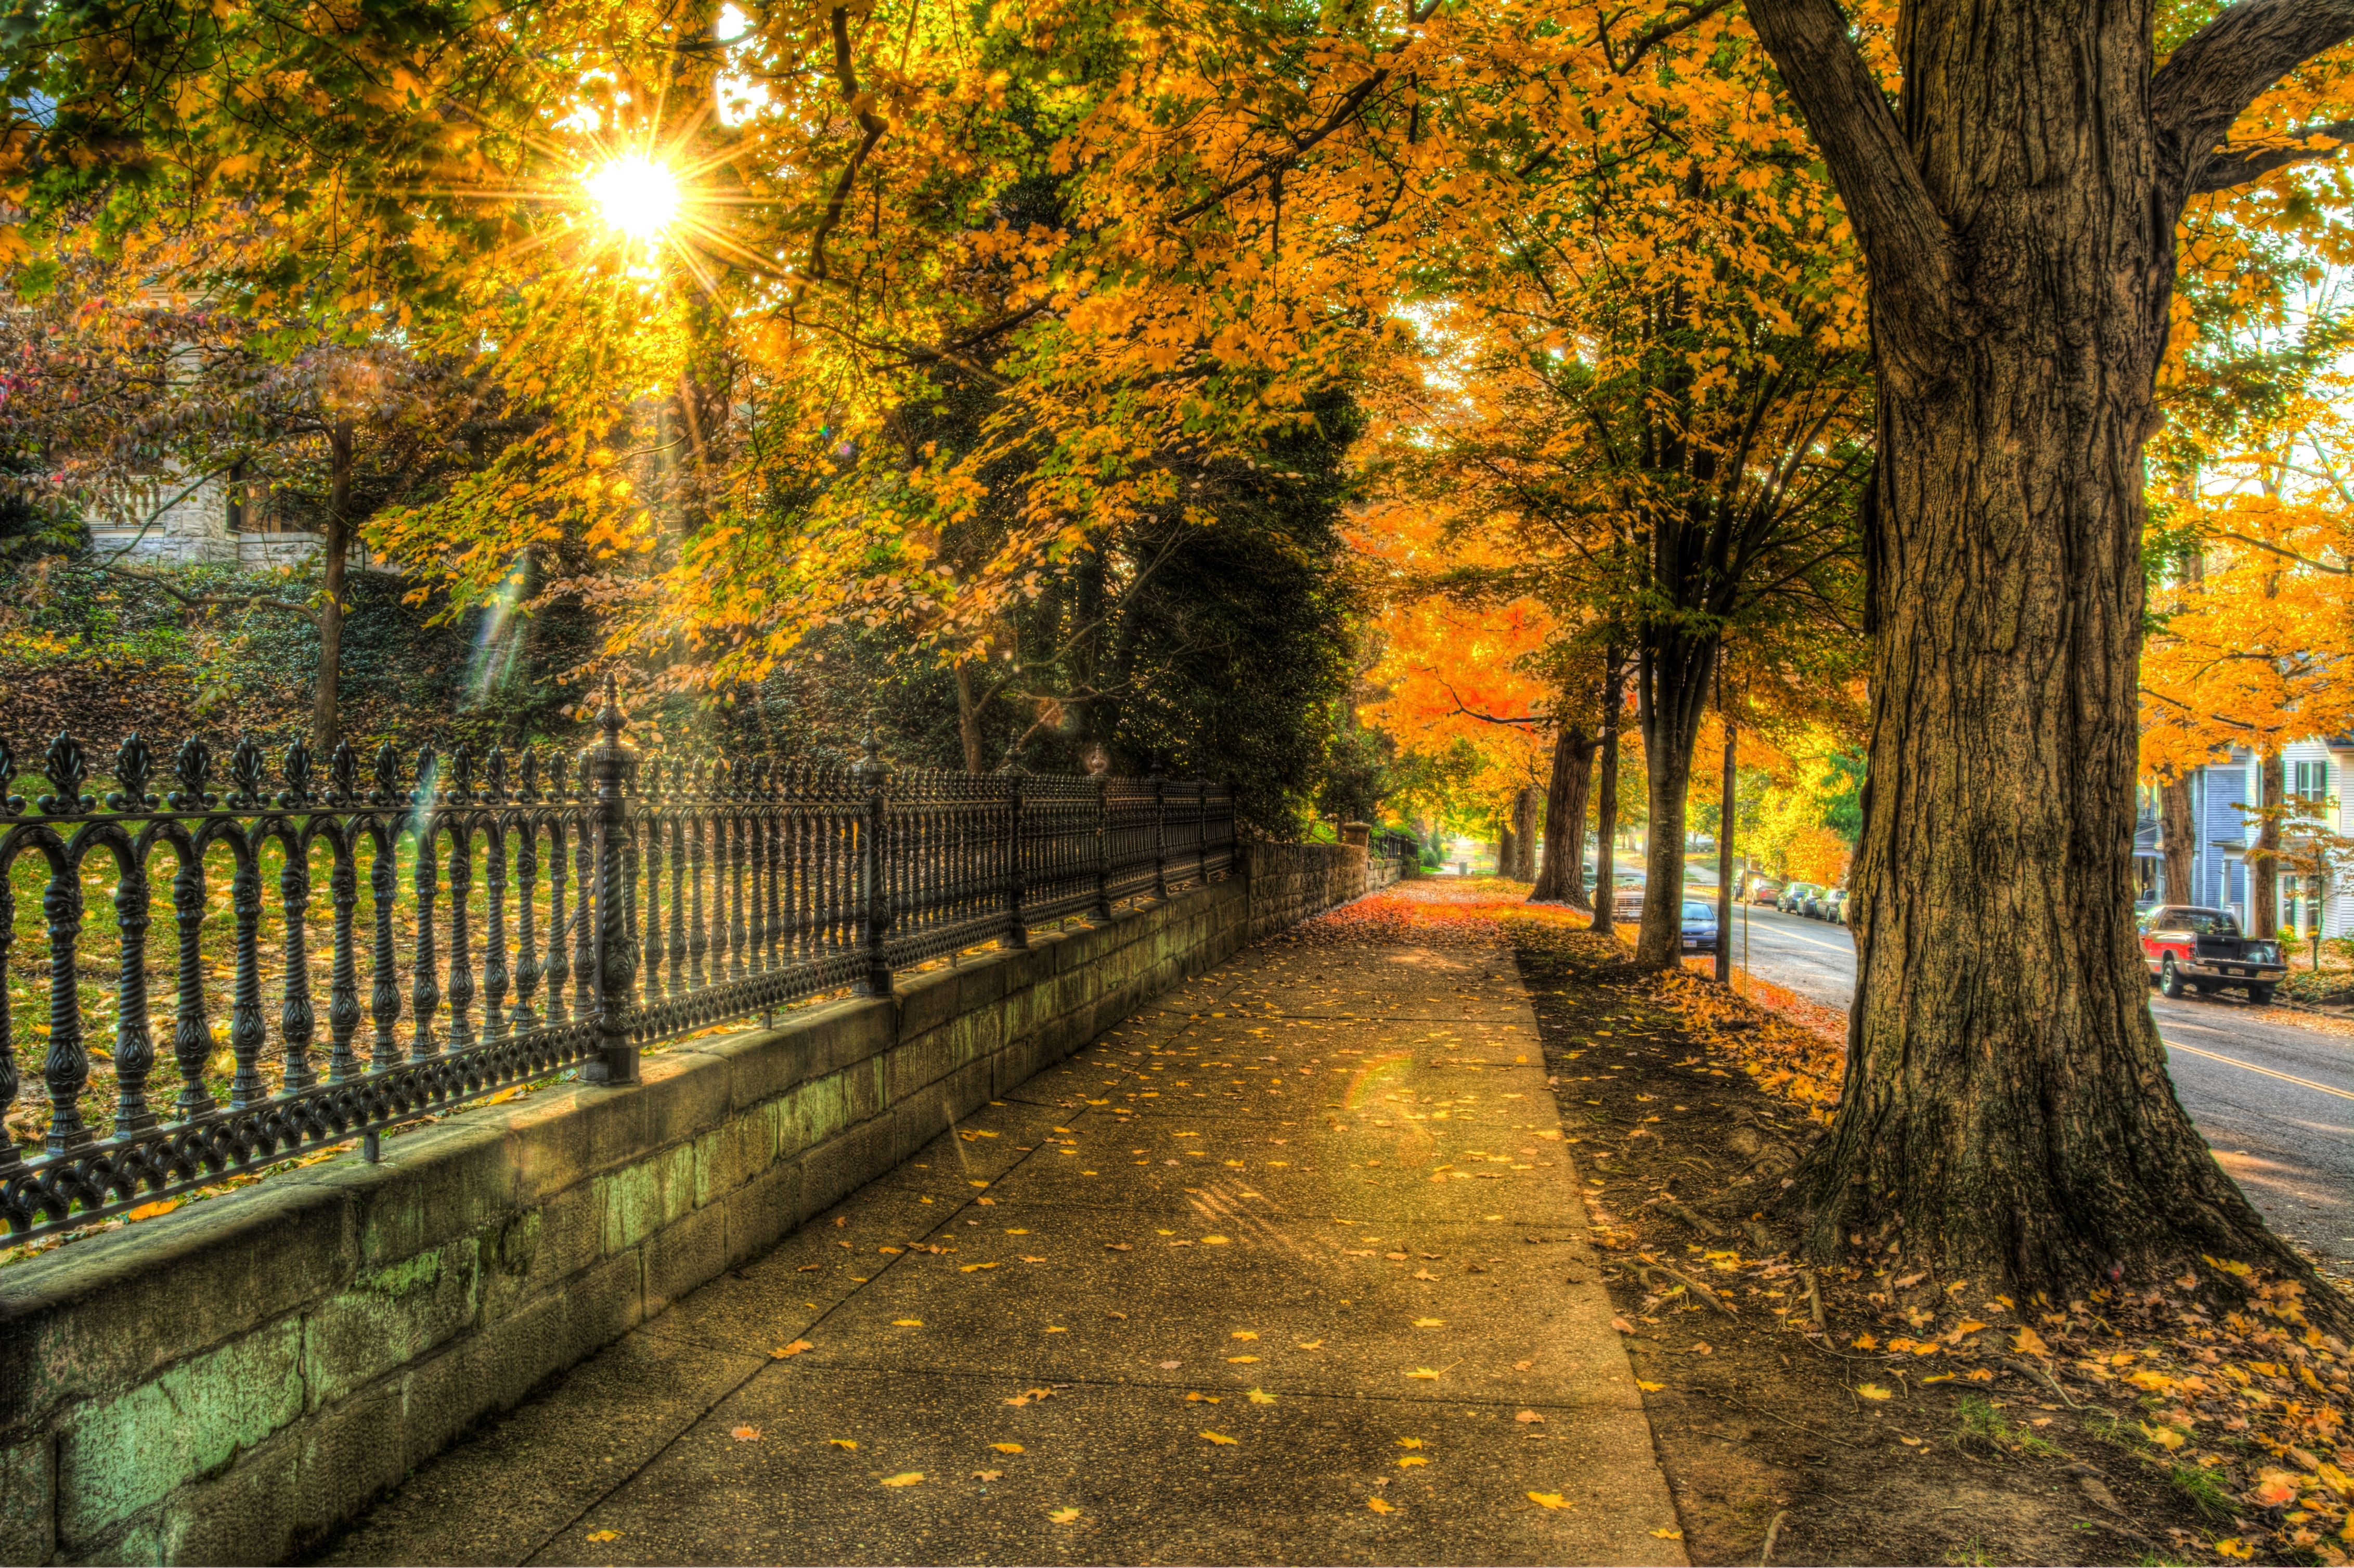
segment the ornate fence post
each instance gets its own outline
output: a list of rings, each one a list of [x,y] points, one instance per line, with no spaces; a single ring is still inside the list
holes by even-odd
[[[1094,912],[1097,919],[1108,923],[1112,918],[1112,846],[1110,819],[1111,785],[1108,772],[1097,774],[1093,779],[1096,796],[1095,859],[1096,893]]]
[[[640,1081],[638,1046],[628,1038],[638,960],[635,939],[628,928],[624,885],[631,789],[636,770],[637,755],[620,739],[623,723],[615,679],[609,674],[599,722],[603,738],[582,755],[583,780],[591,808],[595,870],[593,948],[595,989],[594,1019],[602,1057],[584,1066],[583,1080],[614,1086]]]
[[[1025,901],[1027,894],[1024,833],[1024,772],[1010,751],[999,771],[1005,787],[1008,819],[1006,853],[1008,856],[1007,894],[1007,926],[1003,939],[1008,948],[1026,948],[1029,944]]]
[[[1169,896],[1167,874],[1166,791],[1167,781],[1156,768],[1150,780],[1153,794],[1154,821],[1153,826],[1154,897],[1165,902]]]
[[[871,715],[861,759],[852,770],[857,788],[864,796],[859,838],[859,889],[865,969],[857,985],[861,995],[889,996],[892,989],[892,971],[886,955],[886,943],[893,917],[889,893],[887,825],[890,769],[881,759],[879,739]]]

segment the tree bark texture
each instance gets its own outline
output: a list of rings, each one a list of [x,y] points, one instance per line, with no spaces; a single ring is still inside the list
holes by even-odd
[[[1496,877],[1508,880],[1511,875],[1516,854],[1512,824],[1514,812],[1509,806],[1499,814],[1497,845]]]
[[[967,773],[977,774],[986,771],[983,738],[969,662],[959,660],[954,667],[960,735]]]
[[[2282,751],[2269,747],[2258,756],[2260,817],[2251,812],[2249,821],[2255,828],[2253,843],[2245,857],[2248,864],[2248,906],[2243,927],[2252,937],[2275,938],[2278,934],[2278,876],[2285,786]]]
[[[1714,977],[1721,984],[1731,981],[1732,954],[1731,941],[1734,853],[1734,849],[1737,757],[1735,730],[1731,715],[1724,713],[1720,701],[1720,712],[1724,728],[1722,788],[1718,844],[1718,870],[1717,926],[1719,936],[1714,965]]]
[[[1893,112],[1831,0],[1749,0],[1748,12],[1826,157],[1870,264],[1879,460],[1864,520],[1873,731],[1852,911],[1859,964],[1843,1097],[1830,1134],[1797,1169],[1782,1205],[1817,1258],[1889,1255],[2056,1297],[2097,1281],[2170,1279],[2207,1253],[2312,1279],[2218,1167],[2178,1103],[2154,1023],[2132,919],[2137,662],[2143,607],[2144,442],[2158,426],[2152,387],[2168,332],[2177,214],[2213,171],[2216,148],[2241,109],[2298,59],[2354,32],[2354,0],[2241,0],[2153,69],[2152,0],[1907,0],[1898,22],[1903,96]]]
[[[1530,902],[1563,903],[1577,908],[1590,907],[1583,879],[1584,833],[1597,740],[1578,725],[1564,725],[1556,735],[1545,801],[1543,858]]]
[[[1713,639],[1691,636],[1670,623],[1645,627],[1638,668],[1638,714],[1645,746],[1648,815],[1645,895],[1635,959],[1639,966],[1666,967],[1680,964],[1687,806],[1692,756],[1707,702],[1717,649]]]
[[[1535,789],[1524,786],[1515,794],[1513,809],[1513,862],[1510,874],[1513,880],[1534,883],[1536,873],[1538,798]]]
[[[2160,831],[2164,862],[2164,900],[2169,903],[2196,903],[2195,860],[2197,839],[2190,779],[2186,777],[2168,779],[2160,788]]]
[[[1606,650],[1603,715],[1596,789],[1596,858],[1592,929],[1606,933],[1614,932],[1615,890],[1615,849],[1618,771],[1618,740],[1623,698],[1623,668],[1618,649]]]

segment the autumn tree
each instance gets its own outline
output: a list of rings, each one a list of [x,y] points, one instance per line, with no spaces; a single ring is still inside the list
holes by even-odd
[[[2095,1278],[2158,1281],[2202,1255],[2256,1262],[2310,1279],[2213,1161],[2171,1092],[2131,927],[2137,662],[2143,628],[2144,444],[2157,427],[2156,384],[2172,328],[2178,223],[2190,204],[2312,155],[2310,113],[2328,118],[2336,73],[2307,64],[2354,32],[2354,9],[2333,0],[2243,0],[2159,40],[2158,6],[1906,0],[1890,35],[1860,36],[1832,0],[1750,0],[1748,10],[1836,183],[1869,264],[1880,457],[1865,530],[1874,656],[1871,797],[1857,871],[1858,987],[1840,1116],[1780,1202],[1819,1257],[1901,1245],[1906,1257],[2057,1294]],[[1871,51],[1893,44],[1899,91],[1884,92]]]

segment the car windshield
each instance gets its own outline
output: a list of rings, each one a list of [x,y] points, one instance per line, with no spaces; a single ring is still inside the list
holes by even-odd
[[[1695,900],[1686,900],[1682,907],[1682,916],[1687,921],[1712,921],[1714,915],[1713,907],[1705,902]]]
[[[2159,923],[2171,928],[2186,930],[2196,936],[2237,936],[2238,930],[2235,918],[2220,911],[2198,909],[2175,910]]]

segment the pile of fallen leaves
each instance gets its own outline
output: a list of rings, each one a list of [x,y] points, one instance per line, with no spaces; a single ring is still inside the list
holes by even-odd
[[[1537,905],[1527,902],[1528,885],[1497,878],[1443,878],[1399,883],[1295,927],[1288,939],[1309,942],[1452,947],[1505,947],[1527,932],[1565,941],[1583,940],[1598,959],[1613,955],[1617,946],[1608,935],[1591,931],[1592,913],[1565,905]]]
[[[1659,977],[1654,995],[1677,1013],[1687,1031],[1695,1038],[1732,1059],[1764,1089],[1805,1109],[1812,1119],[1827,1125],[1840,1095],[1844,1069],[1844,1015],[1837,1033],[1790,1018],[1779,1009],[1687,972],[1670,972]]]

